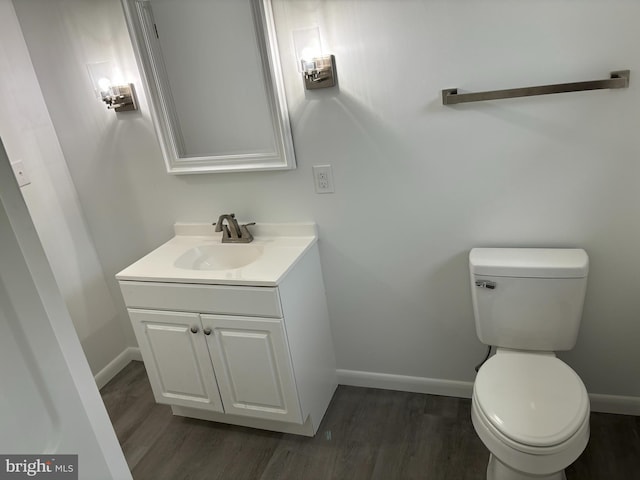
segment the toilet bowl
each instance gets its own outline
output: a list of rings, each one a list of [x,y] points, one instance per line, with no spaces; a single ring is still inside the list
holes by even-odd
[[[472,421],[477,434],[491,453],[487,474],[487,480],[560,480],[565,478],[564,469],[576,460],[586,447],[589,437],[589,400],[585,387],[576,373],[552,353],[528,352],[505,349],[498,349],[497,353],[486,362],[479,371],[474,387],[472,405]]]

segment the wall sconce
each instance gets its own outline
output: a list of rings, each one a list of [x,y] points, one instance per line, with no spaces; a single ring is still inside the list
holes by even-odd
[[[134,111],[138,109],[133,84],[113,81],[118,78],[113,69],[111,62],[102,62],[87,64],[87,68],[97,97],[107,104],[107,108],[117,112]]]
[[[298,71],[303,74],[304,83],[307,90],[331,87],[336,86],[336,78],[335,57],[332,55],[327,55],[323,54],[321,45],[319,28],[317,26],[293,31],[293,37],[296,57],[298,61]]]

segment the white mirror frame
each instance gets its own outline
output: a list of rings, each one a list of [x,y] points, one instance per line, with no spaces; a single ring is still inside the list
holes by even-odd
[[[252,10],[258,46],[261,57],[267,96],[275,139],[275,151],[270,151],[234,154],[233,155],[183,156],[181,136],[176,130],[177,118],[158,41],[153,33],[153,23],[149,0],[121,0],[137,62],[142,75],[144,89],[149,101],[151,114],[168,173],[177,174],[274,170],[292,169],[296,167],[295,156],[279,56],[275,27],[271,5],[271,0],[251,0]]]

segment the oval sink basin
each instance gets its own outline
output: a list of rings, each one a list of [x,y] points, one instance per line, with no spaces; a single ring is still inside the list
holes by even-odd
[[[241,268],[255,261],[262,256],[264,250],[264,246],[252,245],[229,245],[215,244],[213,245],[205,245],[194,247],[188,250],[177,259],[174,263],[175,267],[183,269],[196,270],[225,270]]]

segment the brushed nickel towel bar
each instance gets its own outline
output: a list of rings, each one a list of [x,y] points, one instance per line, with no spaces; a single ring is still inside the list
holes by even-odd
[[[457,88],[442,90],[442,99],[443,105],[450,105],[462,103],[512,98],[581,91],[603,89],[610,89],[629,88],[630,70],[612,71],[609,79],[578,82],[527,87],[471,93],[463,93],[459,94]]]

